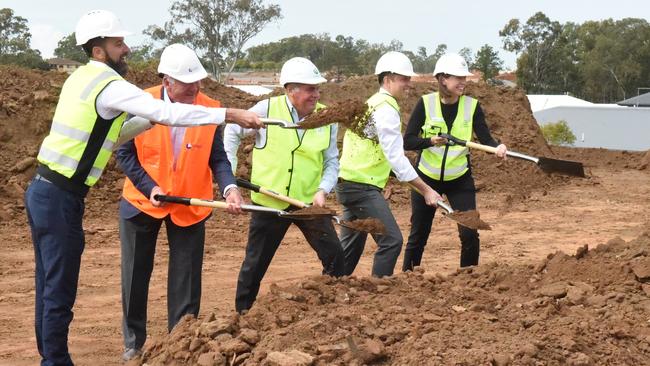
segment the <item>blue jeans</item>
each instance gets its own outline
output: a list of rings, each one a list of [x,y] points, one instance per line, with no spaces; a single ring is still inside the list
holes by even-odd
[[[63,190],[46,180],[37,176],[31,182],[25,194],[25,204],[33,241],[35,253],[35,328],[38,350],[42,358],[41,365],[72,365],[67,344],[69,325],[73,318],[72,308],[76,297],[81,258],[84,247],[84,235],[82,225],[84,209],[84,198]]]

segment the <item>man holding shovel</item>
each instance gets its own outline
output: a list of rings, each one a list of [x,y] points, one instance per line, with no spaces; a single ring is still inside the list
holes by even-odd
[[[458,54],[449,53],[442,56],[436,63],[434,74],[438,81],[439,92],[424,95],[419,101],[411,115],[404,138],[404,149],[421,151],[416,172],[430,186],[446,196],[454,210],[462,211],[475,210],[476,206],[475,188],[469,160],[469,149],[464,146],[447,144],[447,139],[438,135],[447,134],[469,141],[475,132],[481,143],[496,147],[495,154],[501,158],[506,158],[507,148],[493,139],[486,124],[484,115],[476,99],[463,95],[467,76],[472,75],[469,71],[465,60]],[[429,236],[436,208],[427,205],[419,193],[411,192],[412,213],[410,233],[404,255],[403,270],[408,271],[420,265],[423,252]],[[460,267],[477,265],[479,257],[479,235],[477,230],[458,225],[461,248]]]
[[[212,181],[214,176],[229,206],[228,213],[240,213],[242,198],[236,185],[231,166],[224,151],[220,128],[210,125],[191,128],[157,125],[120,147],[115,154],[126,175],[120,207],[121,266],[122,284],[123,330],[125,350],[122,358],[126,361],[140,355],[146,338],[147,304],[149,283],[153,269],[157,237],[163,221],[166,226],[169,248],[167,296],[169,332],[186,313],[198,316],[201,296],[201,278],[205,233],[205,222],[211,214],[212,209],[198,206],[164,205],[155,198],[156,194],[178,195],[204,199],[213,199]],[[155,98],[170,103],[180,103],[219,107],[220,103],[200,92],[200,81],[208,76],[193,50],[181,44],[172,44],[164,49],[161,55],[158,71],[162,78],[162,84],[145,90]]]
[[[69,76],[62,88],[49,133],[41,145],[37,159],[39,163],[36,173],[25,194],[25,205],[35,251],[35,324],[36,340],[42,365],[72,365],[67,343],[69,327],[73,317],[72,309],[76,298],[81,259],[85,244],[82,222],[87,192],[100,178],[108,162],[127,113],[172,125],[222,124],[227,117],[251,129],[263,126],[257,116],[247,111],[167,103],[156,99],[122,78],[129,69],[124,58],[131,52],[123,39],[128,33],[113,13],[100,9],[83,14],[76,27],[75,34],[77,42],[90,58],[89,63],[82,66]]]
[[[404,241],[398,225],[382,193],[392,170],[400,182],[409,182],[421,192],[427,205],[434,205],[441,197],[419,177],[404,154],[401,127],[400,109],[396,99],[404,94],[409,86],[411,76],[415,75],[411,62],[406,55],[399,52],[388,52],[378,60],[375,71],[380,87],[379,91],[368,99],[366,103],[371,114],[362,137],[348,129],[344,137],[339,180],[336,190],[338,201],[344,206],[343,215],[345,220],[373,218],[379,219],[385,227],[385,234],[372,234],[378,246],[373,262],[372,275],[376,277],[391,276]],[[345,256],[345,275],[353,274],[363,251],[368,234],[343,227],[341,231],[341,241]]]
[[[226,126],[224,138],[225,148],[234,169],[237,165],[237,152],[241,139],[247,135],[256,135],[252,158],[251,183],[262,186],[281,194],[315,206],[324,207],[327,195],[335,184],[338,171],[337,124],[330,124],[314,129],[305,130],[285,129],[280,126],[269,126],[264,130],[253,130],[234,125]],[[315,250],[323,266],[323,274],[338,276],[342,274],[343,266],[342,250],[330,216],[306,221],[283,218],[273,214],[252,211],[246,253],[240,270],[237,287],[235,305],[238,312],[246,311],[252,306],[259,291],[260,284],[276,251],[292,222],[302,231],[311,247]],[[326,81],[312,62],[305,58],[297,57],[284,62],[279,79],[286,93],[260,102],[250,109],[260,117],[280,119],[300,124],[303,119],[313,112],[326,107],[318,102],[320,96],[318,84]],[[255,204],[280,209],[289,208],[289,203],[252,191],[251,198]]]

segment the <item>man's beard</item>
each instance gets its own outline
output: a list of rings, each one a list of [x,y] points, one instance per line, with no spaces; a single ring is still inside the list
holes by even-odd
[[[109,57],[107,57],[106,62],[106,64],[120,75],[123,77],[127,74],[128,70],[128,66],[126,62],[126,61],[120,59],[119,57],[118,61],[114,61]]]

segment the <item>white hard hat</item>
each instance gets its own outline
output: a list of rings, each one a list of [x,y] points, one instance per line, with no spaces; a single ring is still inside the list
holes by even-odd
[[[294,57],[285,62],[282,67],[280,75],[280,84],[284,86],[288,83],[297,83],[314,85],[328,81],[322,77],[317,67],[308,59],[301,57]]]
[[[173,44],[166,47],[162,52],[157,70],[159,74],[164,74],[169,76],[184,83],[193,83],[209,76],[201,63],[195,52],[187,46],[180,44]]]
[[[454,53],[448,53],[441,56],[436,63],[433,75],[435,76],[441,73],[460,77],[467,76],[472,76],[473,74],[469,72],[467,62],[463,57],[458,54]]]
[[[408,57],[404,54],[400,52],[394,51],[390,51],[381,56],[377,62],[375,70],[375,74],[378,75],[384,72],[389,72],[401,75],[406,76],[412,77],[418,75],[414,73],[412,64]]]
[[[82,45],[94,38],[99,37],[122,37],[133,34],[130,32],[125,30],[117,17],[112,12],[104,10],[92,10],[82,16],[76,25],[75,34],[77,45]]]

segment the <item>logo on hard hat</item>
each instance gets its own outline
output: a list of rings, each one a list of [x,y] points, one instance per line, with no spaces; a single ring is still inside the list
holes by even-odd
[[[318,75],[319,73],[318,69],[316,68],[314,68],[313,71],[314,75]]]

